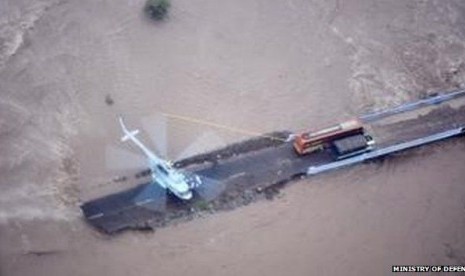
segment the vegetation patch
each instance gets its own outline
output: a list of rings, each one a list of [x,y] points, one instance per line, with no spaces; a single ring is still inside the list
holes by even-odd
[[[162,20],[166,17],[171,4],[169,0],[149,0],[146,2],[145,9],[146,12],[152,19],[157,20]]]

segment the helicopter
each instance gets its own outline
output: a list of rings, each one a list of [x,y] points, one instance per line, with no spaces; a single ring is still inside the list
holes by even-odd
[[[153,183],[156,183],[165,189],[169,189],[174,195],[183,200],[188,200],[192,198],[192,188],[202,183],[200,177],[190,177],[173,167],[171,163],[158,157],[135,136],[140,133],[138,129],[132,131],[128,130],[121,116],[120,115],[119,122],[124,134],[120,141],[124,142],[130,140],[145,154],[148,160],[150,170]]]
[[[172,162],[161,158],[145,145],[137,136],[140,132],[139,129],[129,130],[124,121],[123,117],[119,115],[118,120],[123,133],[121,138],[121,142],[131,141],[145,156],[145,164],[147,164],[150,171],[151,182],[143,191],[138,194],[134,200],[136,205],[143,206],[150,209],[159,210],[164,208],[166,204],[166,196],[167,192],[171,193],[177,198],[183,201],[190,201],[194,196],[194,192],[202,198],[206,200],[211,200],[218,196],[225,188],[223,183],[214,179],[174,167]]]

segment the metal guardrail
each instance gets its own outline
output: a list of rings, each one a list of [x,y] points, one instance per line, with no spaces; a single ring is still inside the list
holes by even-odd
[[[465,127],[458,128],[442,132],[425,137],[394,145],[379,149],[366,153],[350,158],[318,166],[309,167],[307,171],[307,175],[315,175],[324,172],[363,162],[367,160],[373,159],[390,154],[404,150],[419,146],[438,141],[459,135],[465,133]]]
[[[405,112],[414,110],[419,108],[433,105],[437,105],[450,100],[465,96],[465,89],[461,89],[463,90],[458,90],[453,92],[441,94],[425,99],[420,100],[415,102],[403,104],[394,108],[377,112],[368,113],[359,117],[363,122],[371,122],[393,115]]]

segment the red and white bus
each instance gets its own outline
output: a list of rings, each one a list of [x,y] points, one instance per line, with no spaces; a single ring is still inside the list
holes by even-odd
[[[296,151],[299,155],[303,155],[322,149],[329,143],[334,140],[350,136],[364,133],[364,129],[362,124],[359,120],[356,119],[341,123],[337,125],[314,132],[309,132],[303,133],[299,135],[295,138],[293,146]]]

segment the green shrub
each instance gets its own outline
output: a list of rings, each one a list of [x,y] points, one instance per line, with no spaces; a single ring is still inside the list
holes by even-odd
[[[168,10],[170,6],[170,0],[148,0],[146,3],[145,7],[145,11],[149,14],[150,17],[156,20],[161,20],[165,18],[167,14]]]

